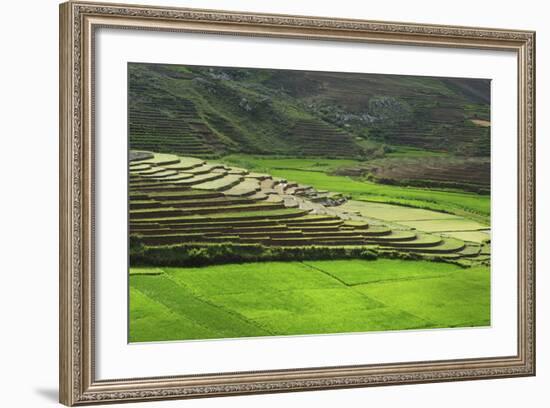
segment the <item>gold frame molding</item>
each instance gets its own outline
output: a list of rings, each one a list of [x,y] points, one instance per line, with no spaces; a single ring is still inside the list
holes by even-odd
[[[60,350],[60,402],[69,406],[96,403],[120,402],[356,387],[525,376],[535,375],[535,32],[510,30],[281,15],[255,14],[223,11],[80,2],[71,2],[60,4]],[[518,71],[518,345],[517,355],[486,358],[371,365],[363,365],[238,373],[125,379],[99,380],[95,379],[94,328],[94,88],[94,32],[98,27],[270,37],[352,41],[513,51],[517,53]]]

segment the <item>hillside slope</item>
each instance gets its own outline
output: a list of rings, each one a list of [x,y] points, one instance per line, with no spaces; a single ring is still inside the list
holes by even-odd
[[[405,76],[239,68],[221,68],[133,63],[129,65],[129,135],[131,148],[175,153],[208,158],[236,152],[304,156],[370,158],[377,151],[397,146],[406,146],[470,156],[488,156],[490,152],[490,80],[461,79]]]

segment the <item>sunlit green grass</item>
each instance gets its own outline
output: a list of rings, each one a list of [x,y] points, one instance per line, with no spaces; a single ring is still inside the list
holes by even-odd
[[[193,321],[185,315],[173,310],[162,302],[158,301],[154,295],[149,290],[149,296],[136,288],[140,284],[139,280],[132,277],[133,282],[130,291],[130,301],[131,307],[130,312],[131,320],[130,325],[129,340],[132,342],[139,341],[143,342],[148,341],[164,341],[181,339],[181,334],[185,333],[187,339],[211,338],[216,335],[216,332]],[[177,331],[173,329],[177,327]]]
[[[249,336],[258,336],[270,334],[255,324],[247,321],[244,317],[226,310],[197,295],[183,284],[177,283],[166,275],[157,276],[147,275],[130,275],[130,288],[142,295],[141,300],[135,301],[134,296],[135,292],[130,292],[130,341],[166,340],[182,338],[191,339],[221,337],[241,337],[245,332]],[[152,315],[162,310],[161,320],[166,322],[168,312],[177,316],[184,324],[175,320],[173,325],[167,324],[158,325],[146,323],[155,319]],[[144,304],[143,297],[154,303],[151,309]],[[145,318],[145,322],[139,320]]]
[[[340,280],[347,285],[354,285],[398,280],[399,279],[409,279],[445,276],[447,274],[459,271],[463,273],[463,269],[457,269],[456,265],[444,263],[436,262],[398,261],[390,259],[379,259],[374,262],[370,262],[356,259],[354,260],[309,261],[303,262],[308,265],[323,271]]]
[[[391,307],[399,307],[420,318],[435,322],[439,325],[446,327],[481,326],[490,324],[490,276],[486,267],[468,268],[461,272],[430,279],[403,280],[390,283],[381,283],[377,285],[367,285],[357,288],[360,292]]]
[[[455,265],[433,262],[380,259],[375,261],[358,260],[340,261],[276,262],[225,265],[196,268],[160,268],[162,275],[139,274],[142,268],[132,268],[130,278],[130,342],[308,334],[318,334],[470,326],[482,326],[490,324],[490,275],[488,267],[464,268]],[[142,272],[152,272],[144,267]]]

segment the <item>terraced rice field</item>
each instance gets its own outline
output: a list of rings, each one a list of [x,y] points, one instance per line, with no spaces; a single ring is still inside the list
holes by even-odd
[[[129,134],[131,145],[136,149],[157,149],[161,147],[163,151],[177,152],[183,154],[207,157],[213,156],[226,148],[223,142],[205,122],[199,119],[198,113],[195,104],[191,101],[182,97],[168,96],[153,85],[157,83],[151,73],[147,76],[149,81],[136,81],[134,72],[129,83],[129,99],[135,102],[129,105]],[[172,107],[169,112],[158,107],[167,104]],[[192,79],[179,74],[178,80]],[[139,95],[149,95],[145,100]]]
[[[476,158],[462,158],[440,156],[428,157],[401,157],[397,156],[374,160],[365,165],[365,171],[369,173],[373,179],[381,183],[438,188],[459,188],[464,190],[486,194],[490,193],[490,158],[486,157]]]
[[[444,190],[432,188],[421,188],[379,184],[368,180],[333,174],[339,169],[360,166],[361,162],[357,161],[340,159],[286,158],[239,155],[231,155],[224,158],[224,162],[230,165],[237,164],[254,170],[271,174],[273,176],[293,180],[300,183],[313,186],[318,189],[345,194],[355,200],[388,204],[396,204],[402,206],[433,210],[438,213],[445,212],[476,220],[485,223],[489,223],[490,209],[490,196],[486,194],[481,194],[456,190]]]
[[[469,123],[459,118],[446,118],[435,109],[431,109],[431,114],[438,119],[423,122],[420,126],[418,122],[406,120],[398,122],[388,129],[388,135],[385,140],[391,144],[398,145],[410,146],[418,148],[426,148],[433,147],[445,149],[450,140],[461,145],[461,150],[473,156],[486,156],[490,151],[489,127],[483,125],[475,126],[469,126]]]
[[[447,327],[484,326],[490,324],[490,275],[488,267],[476,267],[465,269],[455,265],[421,261],[409,261],[381,259],[375,261],[355,260],[337,261],[269,262],[213,266],[197,268],[131,268],[130,273],[130,341],[135,342],[307,334],[319,334]]]
[[[393,225],[412,228],[419,231],[436,234],[459,239],[468,242],[472,242],[481,243],[490,240],[490,230],[488,225],[479,222],[455,215],[420,209],[410,208],[380,203],[375,203],[351,200],[342,205],[343,209],[356,212],[365,216],[389,222]]]
[[[332,157],[353,157],[357,152],[358,147],[351,136],[339,129],[319,120],[308,119],[310,120],[299,120],[290,131],[290,137],[299,144],[299,150],[309,156],[324,155],[328,154]]]
[[[469,242],[439,233],[446,231],[438,223],[459,223],[461,230],[473,231],[485,228],[474,228],[477,224],[452,215],[425,210],[350,201],[343,203],[341,198],[328,192],[282,178],[194,158],[165,154],[154,154],[152,158],[139,158],[130,162],[130,236],[141,244],[150,247],[194,244],[205,245],[218,243],[254,244],[266,247],[363,247],[383,253],[412,253],[425,258],[442,257],[449,260],[486,263],[489,258],[480,255],[482,243]]]

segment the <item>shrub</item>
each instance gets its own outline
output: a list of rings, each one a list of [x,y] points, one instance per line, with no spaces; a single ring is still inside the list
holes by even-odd
[[[360,257],[364,259],[370,260],[374,260],[377,259],[377,255],[374,251],[370,250],[364,250],[360,253]]]
[[[289,261],[341,259],[358,258],[372,260],[377,258],[377,254],[374,250],[361,247],[329,247],[315,246],[293,247],[269,247],[257,244],[239,244],[227,243],[198,245],[188,244],[168,245],[151,247],[142,245],[138,238],[130,246],[130,261],[133,266],[200,266],[214,264],[235,263],[269,261]]]

